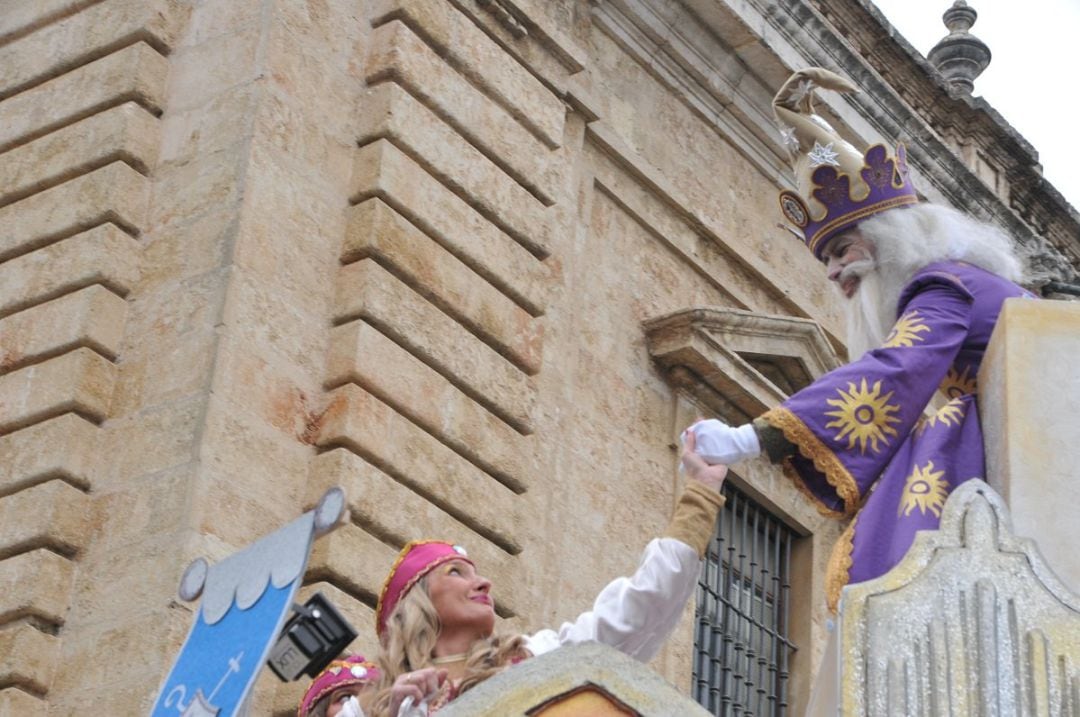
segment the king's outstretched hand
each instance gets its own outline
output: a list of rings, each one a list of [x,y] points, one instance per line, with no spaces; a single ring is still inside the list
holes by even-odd
[[[708,464],[719,464],[730,465],[760,455],[761,449],[757,434],[752,424],[747,424],[737,427],[732,427],[717,419],[698,420],[685,430],[682,437],[685,443],[688,434],[692,433],[695,439],[696,451]]]

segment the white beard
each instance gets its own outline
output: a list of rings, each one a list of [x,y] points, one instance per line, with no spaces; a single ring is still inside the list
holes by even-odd
[[[860,277],[860,282],[854,295],[843,303],[847,321],[847,344],[850,360],[856,360],[867,351],[882,346],[896,319],[896,309],[903,283],[888,281],[874,259],[868,259],[853,263],[846,267],[842,276],[855,275]]]
[[[855,262],[844,269],[862,277],[855,295],[844,303],[848,321],[848,348],[851,359],[857,359],[864,353],[881,345],[895,323],[900,291],[918,270],[933,262],[952,260],[967,262],[1014,281],[1022,279],[1022,264],[1014,254],[1011,240],[998,228],[980,223],[953,209],[924,202],[915,206],[881,212],[859,224],[862,235],[875,247],[874,260]]]

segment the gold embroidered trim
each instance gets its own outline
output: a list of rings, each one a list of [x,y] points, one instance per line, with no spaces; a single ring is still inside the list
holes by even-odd
[[[839,601],[843,587],[848,584],[850,578],[849,573],[852,564],[853,538],[857,517],[856,515],[840,536],[834,546],[827,565],[825,583],[826,600],[828,608],[833,614],[837,612]]]
[[[808,499],[820,514],[826,517],[839,520],[846,517],[845,512],[834,510],[828,506],[804,484],[795,467],[791,462],[790,457],[786,457],[781,464],[783,473],[794,485],[799,492]]]
[[[853,515],[859,507],[860,499],[858,488],[854,479],[836,456],[794,413],[783,407],[777,407],[763,414],[761,418],[782,431],[786,439],[796,445],[801,454],[812,461],[815,468],[824,474],[829,484],[834,487],[844,503],[844,512],[840,513],[826,506],[816,497],[811,495],[816,505],[826,510],[825,515]],[[796,479],[796,486],[809,493],[801,481]],[[796,477],[793,468],[791,473],[785,472],[790,477]]]
[[[807,243],[811,251],[817,256],[818,247],[824,238],[832,239],[832,233],[839,228],[880,212],[897,207],[916,204],[920,201],[917,196],[905,194],[862,207],[837,217],[817,229]]]

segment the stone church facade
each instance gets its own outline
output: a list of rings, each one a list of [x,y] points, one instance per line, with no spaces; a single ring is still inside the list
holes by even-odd
[[[960,207],[1011,232],[1044,281],[1075,282],[1080,266],[1080,217],[1040,176],[1036,152],[990,106],[952,86],[863,0],[38,0],[0,9],[0,714],[145,713],[187,629],[191,609],[176,597],[177,580],[193,557],[217,560],[297,516],[334,484],[348,491],[351,522],[316,544],[305,588],[328,596],[361,632],[354,649],[374,653],[373,605],[397,548],[410,538],[447,537],[464,544],[493,581],[505,629],[535,629],[573,617],[611,577],[631,571],[643,544],[663,528],[679,490],[677,435],[698,414],[743,420],[843,359],[840,306],[814,258],[783,229],[775,195],[792,180],[770,109],[772,95],[793,68],[820,64],[852,78],[865,92],[826,99],[825,114],[854,142],[905,141],[918,187],[928,199]],[[767,601],[783,632],[782,697],[790,711],[804,706],[824,635],[823,567],[841,526],[819,516],[779,471],[762,460],[733,471],[736,523],[756,514],[785,530],[783,570],[748,588],[748,625],[762,627]],[[684,691],[697,679],[700,639],[691,605],[681,629],[652,667]],[[253,714],[293,714],[299,689],[267,677],[256,688]]]

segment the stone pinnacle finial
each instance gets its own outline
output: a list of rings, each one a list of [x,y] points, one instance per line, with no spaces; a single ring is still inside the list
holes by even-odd
[[[966,0],[956,0],[943,16],[944,23],[950,32],[929,51],[928,59],[942,74],[952,86],[967,94],[971,94],[974,88],[974,80],[984,71],[991,61],[991,52],[986,44],[968,32],[977,19],[977,12],[966,4]]]

